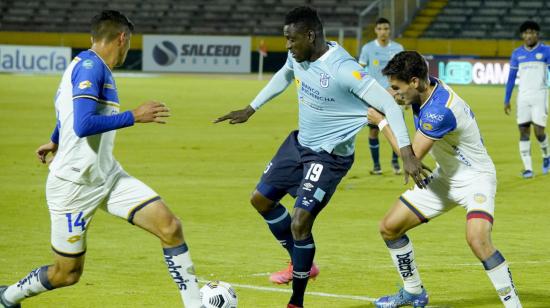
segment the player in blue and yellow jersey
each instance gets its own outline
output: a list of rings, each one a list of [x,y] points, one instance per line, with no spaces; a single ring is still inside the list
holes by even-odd
[[[380,232],[388,248],[393,261],[405,285],[397,294],[383,297],[376,300],[375,305],[382,308],[391,308],[411,305],[415,307],[425,307],[428,303],[428,296],[423,286],[417,267],[412,243],[406,234],[408,230],[437,217],[458,205],[466,209],[466,238],[470,248],[483,265],[504,306],[516,308],[521,307],[506,260],[494,246],[491,240],[496,189],[496,172],[492,161],[485,148],[473,111],[451,88],[439,80],[428,76],[428,67],[423,57],[415,51],[406,51],[396,55],[383,70],[384,74],[390,77],[391,86],[403,104],[412,106],[415,117],[416,132],[412,145],[415,155],[421,160],[430,152],[438,165],[425,189],[414,188],[403,193],[380,223]],[[377,125],[396,150],[397,144],[391,127],[379,112],[369,109],[369,121]]]
[[[359,64],[363,66],[368,74],[392,94],[387,77],[382,74],[382,70],[396,53],[403,51],[403,46],[394,41],[390,40],[391,31],[390,26],[390,21],[382,17],[376,20],[375,29],[376,39],[366,44],[362,47],[359,59]],[[376,125],[369,124],[369,146],[373,163],[373,169],[369,172],[374,175],[378,175],[382,174],[382,170],[379,157],[379,131]],[[401,169],[398,160],[398,155],[392,151],[392,165],[395,174],[401,174]]]
[[[19,307],[22,300],[41,293],[77,283],[82,273],[85,260],[87,232],[96,210],[100,208],[133,224],[157,236],[160,240],[169,272],[178,287],[186,307],[197,308],[201,306],[198,286],[188,248],[184,240],[180,221],[171,212],[156,192],[140,181],[126,173],[115,159],[113,153],[116,130],[139,123],[164,123],[169,111],[164,104],[154,101],[146,102],[134,110],[121,112],[116,83],[112,74],[112,69],[123,64],[130,46],[133,25],[126,16],[117,11],[103,11],[92,19],[92,48],[80,53],[72,62],[63,75],[55,100],[57,123],[50,142],[39,147],[37,151],[38,158],[45,164],[48,153],[56,154],[51,164],[46,186],[46,196],[51,218],[51,243],[54,254],[54,264],[38,267],[18,282],[10,286],[0,287],[0,307]]]
[[[309,277],[318,273],[318,268],[312,268],[315,251],[315,245],[311,230],[318,213],[326,206],[340,182],[352,165],[354,157],[355,136],[367,123],[367,110],[371,106],[385,113],[389,120],[395,127],[398,142],[403,159],[406,176],[412,175],[416,183],[422,185],[426,173],[412,152],[407,131],[401,110],[394,102],[392,96],[371,77],[364,73],[363,68],[338,43],[325,41],[322,24],[315,10],[308,7],[297,7],[286,15],[283,31],[287,42],[288,58],[285,64],[247,107],[220,117],[215,122],[229,120],[231,124],[245,122],[264,104],[282,92],[292,83],[296,84],[299,109],[299,129],[290,133],[266,168],[251,198],[251,203],[264,218],[273,234],[288,252],[292,261],[288,269],[272,275],[271,280],[277,283],[286,283],[292,280],[293,294],[287,307],[303,307],[304,294]],[[286,193],[296,198],[292,217],[279,201]]]
[[[550,48],[539,41],[540,26],[535,21],[526,21],[520,27],[520,31],[524,44],[513,51],[510,61],[510,70],[506,88],[504,103],[504,110],[507,115],[512,111],[510,101],[518,72],[520,77],[519,84],[519,92],[517,96],[517,122],[520,134],[519,148],[524,167],[522,174],[523,178],[532,178],[534,174],[532,164],[530,138],[531,124],[533,127],[535,136],[539,142],[542,153],[543,162],[542,173],[547,174],[550,169],[550,156],[548,136],[545,132],[548,116],[548,90],[547,79],[550,62]]]

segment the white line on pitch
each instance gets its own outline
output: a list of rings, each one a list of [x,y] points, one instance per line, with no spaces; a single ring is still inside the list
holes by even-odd
[[[321,292],[306,292],[305,295],[324,297],[362,301],[370,302],[374,302],[375,298],[364,296],[350,295],[340,294],[336,294]],[[288,293],[292,293],[292,289],[286,289],[271,287],[266,287],[250,285],[234,283],[229,283],[233,286],[239,288],[249,289],[269,292]],[[429,308],[445,308],[448,306],[426,306]],[[207,280],[200,279],[199,282],[207,282]]]

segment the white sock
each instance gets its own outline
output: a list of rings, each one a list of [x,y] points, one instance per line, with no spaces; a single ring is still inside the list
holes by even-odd
[[[541,142],[539,141],[543,158],[549,157],[550,155],[549,151],[548,150],[548,135],[545,135],[545,139]]]
[[[422,282],[416,265],[412,243],[406,235],[398,239],[390,241],[386,241],[392,259],[403,281],[404,289],[408,292],[414,294],[418,294],[422,293]]]
[[[530,140],[522,141],[521,139],[519,142],[519,147],[521,158],[523,162],[524,166],[524,170],[533,170],[532,167],[532,162],[530,150]]]
[[[44,266],[31,271],[28,275],[22,279],[17,283],[9,286],[5,291],[3,295],[3,299],[0,299],[0,301],[7,301],[7,304],[15,304],[20,303],[23,299],[34,296],[39,294],[53,289],[48,280],[47,276],[47,272],[48,266]]]
[[[195,275],[194,267],[186,244],[185,244],[172,248],[163,248],[165,261],[168,267],[169,273],[178,287],[183,300],[184,306],[188,308],[200,308],[201,306],[200,294],[198,285],[198,281]]]
[[[482,262],[489,278],[493,284],[502,302],[506,308],[521,308],[522,306],[518,296],[512,279],[512,275],[507,263],[498,250],[493,255],[486,260]]]

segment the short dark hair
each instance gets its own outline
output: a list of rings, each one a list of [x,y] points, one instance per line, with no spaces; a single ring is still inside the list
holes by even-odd
[[[134,29],[134,25],[125,15],[118,11],[114,10],[105,10],[92,18],[91,27],[91,34],[94,40],[104,40],[110,41],[116,38],[121,32],[128,33],[132,33]]]
[[[540,27],[538,23],[529,19],[521,24],[519,29],[520,33],[522,33],[528,30],[534,30],[538,32],[540,31]]]
[[[422,55],[415,51],[402,51],[393,57],[382,71],[382,73],[386,76],[392,77],[402,81],[409,82],[414,76],[423,80],[428,79],[428,67],[426,61]]]
[[[302,7],[297,7],[288,12],[285,17],[285,25],[295,24],[303,26],[308,30],[313,30],[318,33],[323,32],[323,28],[321,20],[316,10],[313,8],[306,6],[300,6]]]
[[[383,17],[381,17],[377,19],[375,23],[375,25],[384,24],[391,24],[389,20]]]

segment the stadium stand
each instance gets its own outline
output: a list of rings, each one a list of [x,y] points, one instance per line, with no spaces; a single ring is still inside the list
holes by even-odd
[[[513,1],[507,0],[449,0],[448,3],[434,20],[421,37],[426,38],[448,38],[471,39],[516,39],[518,36],[518,26],[524,21],[528,19],[534,20],[540,23],[543,31],[550,28],[550,1],[538,0],[517,0]]]
[[[292,8],[306,3],[317,8],[327,27],[348,27],[357,25],[358,12],[368,6],[368,1],[360,0],[311,0],[307,1],[289,0],[217,0],[195,1],[160,0],[149,2],[134,0],[96,0],[86,1],[58,0],[54,1],[36,0],[21,1],[11,0],[2,0],[0,4],[0,31],[80,32],[87,32],[89,27],[89,19],[101,9],[116,9],[125,12],[136,24],[138,33],[189,34],[224,34],[247,35],[280,35],[285,13]]]

